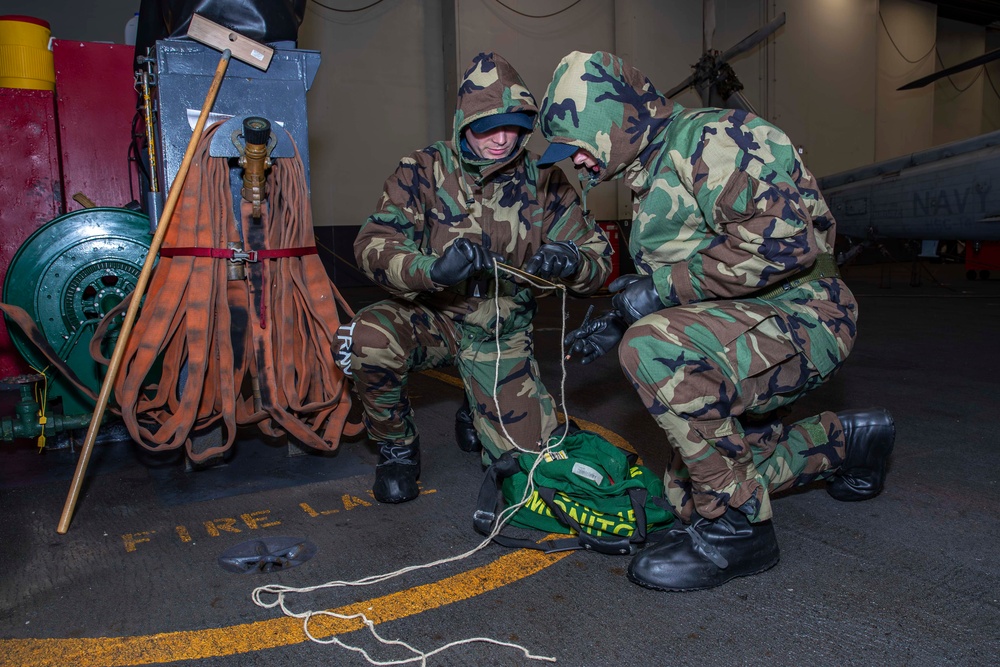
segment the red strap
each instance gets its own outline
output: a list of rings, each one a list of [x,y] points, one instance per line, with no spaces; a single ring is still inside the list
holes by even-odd
[[[265,259],[272,259],[304,256],[318,254],[317,248],[314,246],[279,249],[272,249],[243,251],[230,249],[194,247],[165,247],[160,249],[160,257],[188,256],[220,258],[238,261],[242,260],[250,262],[255,262]]]

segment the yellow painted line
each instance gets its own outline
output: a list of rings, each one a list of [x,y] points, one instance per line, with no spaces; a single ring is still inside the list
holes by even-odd
[[[307,642],[301,619],[282,617],[275,619],[215,629],[173,632],[142,636],[120,637],[37,639],[0,639],[0,663],[6,667],[102,667],[144,665],[234,655]],[[517,581],[551,566],[573,552],[546,553],[532,550],[517,550],[481,567],[438,581],[331,610],[343,615],[363,613],[375,624],[396,620],[470,598]],[[364,627],[360,620],[342,620],[319,615],[310,622],[310,630],[316,638],[353,632]]]
[[[0,663],[5,667],[106,667],[156,664],[242,654],[306,642],[302,619],[284,617],[222,628],[171,632],[140,636],[115,637],[31,639],[0,639]],[[573,552],[549,554],[531,550],[519,550],[505,555],[486,565],[442,580],[338,608],[329,611],[347,616],[363,613],[375,624],[396,620],[467,599],[518,581],[551,566]],[[310,624],[311,633],[319,638],[348,633],[365,627],[359,619],[344,620],[318,615]],[[619,447],[634,452],[630,444],[619,435],[595,423],[573,416],[574,420],[583,428],[598,433]],[[438,371],[426,370],[424,374],[460,388],[462,384],[460,379]]]
[[[581,418],[576,415],[570,416],[581,428],[597,433],[613,444],[631,453],[636,453],[631,444],[619,435],[595,423]],[[459,388],[464,388],[461,379],[439,371],[433,370],[423,370],[423,374]],[[561,412],[557,414],[563,418],[564,416]]]
[[[420,371],[423,374],[459,388],[465,388],[460,378],[458,378],[440,371],[433,370],[429,370]]]

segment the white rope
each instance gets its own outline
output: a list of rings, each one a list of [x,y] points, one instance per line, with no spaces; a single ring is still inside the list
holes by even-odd
[[[564,352],[564,344],[567,313],[567,291],[564,285],[551,283],[547,281],[543,284],[530,278],[528,274],[512,271],[494,262],[494,275],[495,283],[499,286],[499,270],[503,270],[524,280],[534,287],[544,290],[557,290],[561,292],[562,299],[561,306],[560,350],[561,376],[560,387],[561,405],[565,421],[565,426],[562,435],[558,441],[547,447],[543,448],[540,440],[537,444],[542,451],[561,445],[567,434],[569,426],[569,419],[565,401],[566,366]],[[518,445],[507,430],[502,418],[498,394],[501,354],[499,287],[495,290],[494,301],[497,320],[496,325],[496,357],[493,390],[493,397],[499,424],[504,435],[514,448],[522,452],[535,453],[536,450],[527,450]]]
[[[256,606],[268,609],[279,607],[285,616],[303,619],[304,633],[310,641],[321,644],[332,644],[362,655],[369,664],[379,666],[401,665],[417,663],[424,667],[428,658],[456,646],[475,643],[485,643],[519,649],[527,659],[555,663],[557,658],[533,654],[523,646],[486,637],[476,637],[451,642],[430,651],[422,651],[403,641],[386,639],[379,635],[372,620],[362,613],[346,615],[328,610],[295,612],[286,604],[286,595],[309,593],[330,588],[374,585],[413,572],[432,568],[468,558],[490,545],[494,537],[498,535],[518,510],[528,502],[535,490],[534,479],[535,470],[547,452],[561,444],[568,433],[569,419],[565,397],[566,368],[564,350],[565,331],[567,316],[567,292],[565,286],[551,283],[541,284],[520,272],[512,271],[494,262],[494,278],[498,286],[500,269],[517,276],[539,289],[562,291],[560,350],[561,376],[560,391],[565,427],[559,440],[543,447],[539,440],[538,451],[524,448],[514,441],[503,422],[497,394],[501,352],[499,287],[494,296],[496,311],[496,337],[497,357],[493,393],[498,421],[507,440],[519,451],[538,455],[529,471],[525,491],[520,501],[504,509],[500,514],[493,529],[479,544],[465,553],[419,565],[408,566],[395,571],[371,576],[352,581],[332,581],[314,586],[301,588],[270,584],[253,589],[251,597]],[[385,645],[401,646],[413,653],[412,657],[398,660],[380,661],[375,659],[363,648],[345,643],[335,635],[325,640],[310,633],[309,624],[313,618],[324,616],[344,620],[360,620],[376,640]],[[264,600],[266,595],[274,595],[273,601]]]

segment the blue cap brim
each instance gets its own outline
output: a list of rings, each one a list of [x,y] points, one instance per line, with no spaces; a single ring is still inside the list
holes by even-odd
[[[516,112],[496,114],[477,119],[468,125],[475,133],[480,134],[502,126],[514,126],[526,129],[533,129],[535,117],[531,114]]]
[[[579,150],[579,148],[570,144],[560,143],[551,143],[538,161],[538,166],[543,167],[549,166],[568,158],[569,158]]]

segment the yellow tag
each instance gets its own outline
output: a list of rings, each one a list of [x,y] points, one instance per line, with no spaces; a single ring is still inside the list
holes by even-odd
[[[42,426],[43,426],[47,423],[47,419],[44,415],[40,415],[39,417],[38,424]]]
[[[45,448],[46,439],[44,435],[45,434],[38,436],[38,442],[37,440],[39,452],[40,451]]]
[[[554,460],[563,460],[568,459],[568,455],[563,451],[548,451],[543,454],[543,459],[547,462],[551,462]]]

